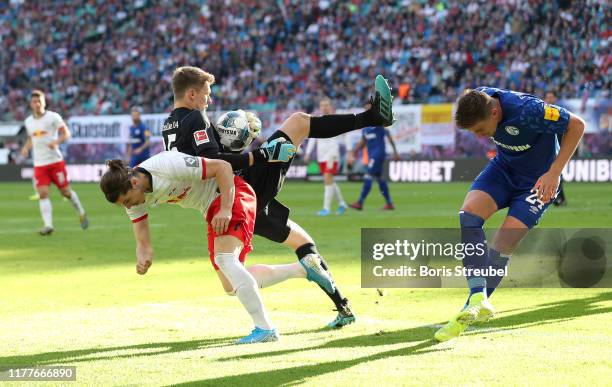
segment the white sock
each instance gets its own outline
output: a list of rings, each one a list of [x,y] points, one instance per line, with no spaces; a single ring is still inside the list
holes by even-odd
[[[52,206],[51,202],[49,198],[44,198],[46,199],[39,199],[39,205],[41,214],[44,224],[45,227],[53,227],[52,218]]]
[[[291,264],[277,265],[269,265],[259,264],[251,266],[247,268],[248,272],[254,277],[260,289],[261,288],[265,288],[287,280],[293,278],[306,278],[306,271],[299,262]]]
[[[267,330],[272,329],[272,325],[267,315],[257,287],[257,283],[253,277],[232,253],[217,253],[215,256],[215,262],[233,287],[238,298],[252,318],[256,327]]]
[[[344,200],[339,187],[335,182],[332,184],[334,191],[335,197],[339,204],[339,206],[346,206],[346,202]]]
[[[323,209],[329,211],[330,209],[332,199],[334,194],[334,190],[332,185],[325,185],[324,188],[324,202]]]
[[[84,215],[85,213],[84,209],[75,191],[71,190],[71,195],[70,200],[74,208],[78,211],[79,215]]]

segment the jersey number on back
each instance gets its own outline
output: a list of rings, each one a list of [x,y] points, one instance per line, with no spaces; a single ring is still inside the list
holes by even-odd
[[[176,141],[176,132],[171,130],[167,130],[162,132],[164,145],[165,150],[169,151],[171,150],[175,150],[176,152],[177,148],[173,146]]]

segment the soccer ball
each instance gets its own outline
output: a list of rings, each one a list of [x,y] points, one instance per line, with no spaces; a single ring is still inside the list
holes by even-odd
[[[225,151],[237,153],[242,151],[250,145],[254,139],[258,136],[261,126],[259,119],[252,113],[247,113],[242,110],[228,112],[220,116],[217,121],[216,128],[221,144]]]

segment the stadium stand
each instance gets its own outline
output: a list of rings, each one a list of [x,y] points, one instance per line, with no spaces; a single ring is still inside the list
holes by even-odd
[[[143,105],[145,112],[165,112],[172,106],[170,75],[176,66],[188,64],[199,66],[216,75],[218,84],[213,91],[214,109],[231,109],[242,107],[312,111],[321,95],[330,96],[338,108],[360,106],[370,90],[371,78],[377,73],[386,74],[398,94],[398,103],[432,103],[453,101],[463,88],[483,84],[515,89],[539,95],[550,89],[555,90],[560,98],[591,96],[609,92],[612,85],[610,43],[612,36],[607,21],[612,19],[612,8],[603,1],[526,1],[510,0],[457,2],[428,0],[378,1],[280,1],[260,2],[252,0],[170,1],[69,0],[58,2],[32,2],[13,0],[0,3],[0,40],[4,49],[0,59],[0,121],[21,120],[27,115],[27,94],[32,87],[45,89],[54,109],[67,116],[124,113],[133,105]],[[465,139],[466,154],[480,148],[470,139]],[[425,150],[435,156],[438,150]]]

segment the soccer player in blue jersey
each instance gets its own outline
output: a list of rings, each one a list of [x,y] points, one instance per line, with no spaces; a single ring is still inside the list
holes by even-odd
[[[585,122],[581,118],[558,106],[547,103],[532,95],[490,87],[481,87],[474,90],[467,89],[458,99],[455,120],[457,127],[466,129],[480,136],[491,137],[497,147],[497,154],[474,181],[459,212],[462,243],[486,243],[483,227],[485,221],[500,209],[508,208],[507,216],[485,254],[467,254],[463,261],[464,267],[468,269],[505,269],[512,253],[529,230],[535,226],[557,193],[561,172],[576,149],[585,129]],[[488,299],[502,280],[502,276],[488,276],[472,275],[467,277],[470,294],[464,308],[434,335],[439,342],[457,338],[472,322],[485,322],[494,315],[494,310]],[[564,134],[560,147],[556,137],[559,133]]]
[[[364,182],[359,199],[354,203],[350,204],[350,207],[357,210],[362,210],[364,202],[368,195],[372,187],[373,179],[376,179],[381,193],[385,199],[386,203],[382,210],[394,210],[394,206],[389,191],[388,185],[383,176],[383,169],[386,158],[386,152],[385,139],[387,137],[394,151],[393,159],[398,160],[400,158],[395,144],[388,130],[382,126],[377,126],[373,127],[367,127],[362,129],[362,138],[355,148],[353,152],[348,154],[348,164],[354,164],[355,154],[361,149],[366,147],[368,156],[368,163]],[[369,109],[370,105],[366,103],[365,110]]]
[[[132,107],[131,114],[133,124],[130,128],[130,141],[127,146],[127,158],[130,167],[134,167],[148,159],[150,156],[150,130],[142,123],[141,118],[142,109],[138,107]]]

